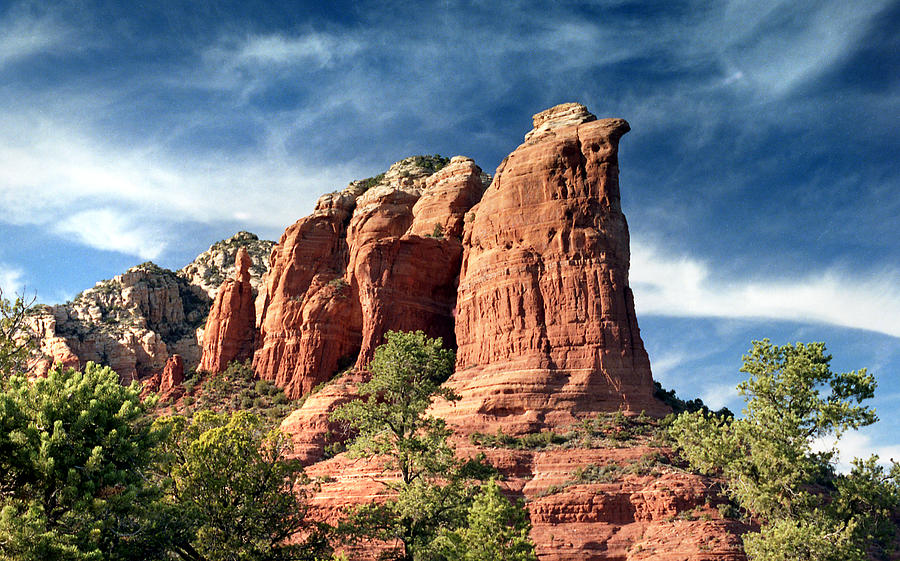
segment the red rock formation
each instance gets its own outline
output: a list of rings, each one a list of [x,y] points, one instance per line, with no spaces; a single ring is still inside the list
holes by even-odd
[[[313,215],[297,222],[287,230],[274,250],[266,286],[259,304],[261,346],[254,355],[254,370],[263,378],[274,380],[291,397],[298,397],[332,376],[340,365],[350,365],[355,357],[358,369],[364,369],[387,330],[423,330],[431,336],[441,336],[450,347],[454,344],[453,313],[462,248],[459,236],[465,212],[477,201],[483,189],[480,169],[469,158],[457,157],[436,174],[415,165],[414,157],[397,163],[386,173],[382,182],[366,190],[359,181],[341,192],[321,198]]]
[[[178,399],[184,394],[184,388],[182,384],[184,381],[184,361],[180,355],[176,354],[169,357],[162,372],[157,373],[146,379],[143,383],[142,398],[152,393],[158,393],[161,402],[165,402]]]
[[[434,412],[468,431],[495,431],[499,425],[512,432],[530,432],[543,427],[564,425],[595,412],[621,409],[661,414],[666,410],[654,397],[649,361],[641,340],[628,281],[629,241],[626,220],[620,209],[617,155],[618,140],[630,127],[621,119],[598,120],[579,104],[565,104],[535,115],[533,132],[499,167],[493,183],[473,210],[474,220],[466,225],[463,263],[458,294],[456,332],[458,346],[457,369],[449,382],[463,397],[459,403],[434,407]]]
[[[343,425],[329,421],[329,416],[339,406],[356,398],[358,385],[367,378],[363,372],[351,372],[331,382],[319,391],[309,395],[301,407],[293,411],[280,425],[280,429],[291,437],[293,445],[290,456],[308,465],[321,460],[324,456],[326,446],[333,443],[346,441],[349,435]]]
[[[42,308],[28,318],[28,330],[34,335],[39,347],[35,357],[29,361],[28,369],[30,376],[45,376],[54,365],[59,364],[64,368],[81,369],[81,363],[79,358],[72,349],[65,338],[56,335],[56,329],[57,321],[52,308],[48,306]]]
[[[353,285],[357,291],[361,309],[363,326],[361,347],[356,367],[363,370],[373,356],[375,348],[384,342],[384,335],[388,330],[403,331],[423,330],[430,336],[443,338],[445,346],[455,347],[453,310],[456,302],[456,288],[462,254],[461,233],[465,213],[477,202],[483,190],[481,170],[471,159],[459,156],[452,159],[449,165],[427,178],[421,197],[398,189],[376,188],[361,196],[348,233],[351,250],[350,267]]]
[[[244,360],[252,356],[255,337],[255,313],[253,291],[250,281],[250,272],[251,258],[242,246],[235,256],[235,277],[224,281],[219,289],[209,314],[204,332],[202,357],[198,369],[216,373],[224,371],[232,360]]]
[[[161,375],[160,385],[159,390],[161,394],[170,394],[175,390],[181,386],[184,380],[184,363],[181,355],[175,354],[168,359]]]
[[[582,105],[568,104],[537,114],[526,142],[505,160],[480,203],[470,209],[481,191],[478,168],[462,158],[428,179],[422,195],[416,201],[415,185],[381,186],[361,197],[347,229],[347,272],[340,277],[340,263],[330,273],[344,280],[353,300],[358,298],[357,323],[362,367],[385,329],[416,329],[427,323],[432,333],[450,324],[456,312],[457,370],[448,382],[463,398],[457,403],[438,402],[430,411],[449,420],[460,455],[468,458],[480,452],[505,476],[502,484],[511,496],[527,498],[537,556],[543,561],[605,560],[626,561],[742,561],[741,523],[723,518],[714,506],[721,501],[714,481],[665,466],[652,473],[622,475],[627,467],[641,464],[647,456],[671,451],[640,443],[630,448],[555,448],[541,451],[479,448],[468,442],[471,433],[525,433],[552,426],[564,434],[571,424],[602,411],[664,413],[666,408],[654,400],[649,361],[639,335],[628,278],[629,254],[627,226],[619,205],[617,143],[629,126],[620,119],[596,120]],[[377,460],[356,460],[342,455],[310,465],[306,473],[325,480],[311,498],[311,517],[334,523],[348,506],[385,499],[391,491],[379,482],[394,479]],[[334,408],[352,398],[363,375],[358,373],[314,394],[281,425],[294,439],[296,456],[306,463],[317,460],[336,429],[326,418]],[[622,467],[609,482],[583,482],[577,473],[588,465]],[[349,550],[352,559],[376,559],[381,550],[378,543]],[[458,284],[456,298],[444,291]]]
[[[543,451],[463,448],[460,452],[469,456],[480,450],[505,477],[500,484],[511,497],[525,497],[532,525],[531,535],[540,561],[636,561],[640,560],[745,561],[739,535],[748,529],[738,521],[722,518],[715,506],[724,502],[718,497],[714,480],[666,468],[656,475],[624,475],[609,483],[578,483],[573,479],[578,469],[588,465],[609,465],[628,466],[661,449],[638,446],[633,448],[609,449],[558,449]],[[334,523],[340,520],[347,506],[382,500],[391,494],[381,482],[393,479],[377,461],[352,460],[341,455],[309,467],[307,472],[310,476],[328,478],[310,500],[311,516]],[[348,551],[353,559],[377,559],[381,547],[368,541],[365,547]]]
[[[286,230],[272,254],[259,309],[259,326],[260,345],[253,357],[253,368],[261,378],[272,380],[292,398],[297,398],[334,374],[343,358],[355,355],[360,343],[360,314],[343,278],[349,255],[346,237],[346,228],[361,189],[352,186],[342,192],[326,195],[320,198],[312,215],[300,220]]]

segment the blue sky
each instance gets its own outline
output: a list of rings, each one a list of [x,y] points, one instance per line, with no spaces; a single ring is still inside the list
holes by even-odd
[[[900,167],[895,163],[900,146],[900,1],[638,1],[611,0],[596,2],[156,2],[4,2],[0,7],[0,285],[8,292],[25,286],[45,302],[59,302],[146,259],[178,269],[214,242],[244,228],[275,240],[287,225],[310,212],[317,195],[378,172],[407,155],[425,153],[471,156],[490,173],[530,128],[530,115],[560,102],[581,101],[600,117],[626,117],[633,129],[620,143],[622,202],[632,232],[632,281],[641,325],[657,378],[683,395],[741,409],[732,389],[740,379],[740,357],[754,339],[827,341],[837,369],[871,368],[881,384],[875,403],[883,422],[846,442],[846,454],[874,449],[900,460],[900,437],[893,428],[900,413]]]

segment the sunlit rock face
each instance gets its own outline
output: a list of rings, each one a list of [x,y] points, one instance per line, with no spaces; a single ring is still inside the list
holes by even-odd
[[[617,144],[629,125],[621,119],[598,120],[579,104],[565,104],[534,115],[534,128],[501,165],[479,202],[464,212],[453,325],[458,348],[456,370],[447,383],[462,396],[458,402],[437,401],[429,412],[447,419],[453,430],[452,440],[460,457],[482,456],[504,476],[500,484],[509,496],[527,499],[536,553],[541,561],[670,561],[675,559],[745,561],[740,535],[749,529],[739,521],[723,518],[716,507],[725,502],[716,481],[671,467],[672,451],[640,438],[623,447],[574,439],[569,444],[538,449],[493,446],[486,438],[530,434],[552,428],[558,436],[576,434],[587,418],[617,418],[616,413],[662,415],[668,409],[655,400],[648,357],[641,340],[628,281],[629,255],[628,229],[619,204]],[[385,472],[382,459],[350,458],[343,454],[322,461],[324,445],[343,437],[328,420],[328,413],[354,397],[366,372],[356,371],[327,384],[281,425],[294,439],[296,456],[309,466],[306,473],[325,481],[310,498],[310,518],[336,523],[351,505],[382,501],[393,492],[380,482],[397,476]],[[382,250],[373,236],[356,250],[351,261],[384,265],[353,268],[352,279],[361,286],[373,286],[362,319],[389,328],[400,321],[383,310],[403,298],[386,286],[397,258],[387,258],[410,233],[427,233],[429,220],[424,219],[427,190],[414,206],[412,222],[407,209],[410,200],[399,194],[366,210],[373,217],[397,216],[399,223]],[[346,548],[351,559],[378,559],[386,544],[368,542]],[[439,273],[418,261],[419,283]],[[440,221],[446,231],[455,232],[456,222]],[[591,469],[606,476],[583,477]]]
[[[171,356],[178,354],[184,369],[196,368],[200,362],[203,343],[203,330],[212,302],[224,279],[235,274],[235,257],[243,251],[249,259],[247,287],[259,286],[274,242],[263,240],[248,232],[239,232],[234,236],[216,243],[180,271],[174,272],[149,262],[138,265],[111,279],[101,281],[66,304],[40,307],[31,317],[33,330],[38,336],[38,358],[33,362],[32,374],[43,375],[54,362],[77,368],[90,361],[109,366],[118,372],[123,382],[160,375]],[[253,317],[251,296],[250,323]]]
[[[598,411],[622,410],[660,414],[665,411],[655,399],[648,356],[641,340],[628,281],[629,243],[627,224],[620,206],[617,151],[619,138],[630,129],[624,119],[597,119],[579,104],[565,104],[534,115],[534,128],[519,147],[504,160],[465,228],[456,317],[457,368],[449,383],[463,398],[453,405],[436,406],[434,412],[470,432],[476,430],[524,432],[570,423]]]
[[[274,250],[266,283],[257,304],[260,343],[254,355],[254,369],[262,378],[273,380],[292,397],[301,396],[342,368],[355,365],[363,370],[388,330],[423,330],[431,336],[442,336],[448,345],[453,346],[456,286],[462,253],[461,232],[465,213],[477,202],[484,188],[484,174],[469,158],[457,157],[449,161],[428,157],[411,157],[396,163],[381,176],[351,183],[345,190],[320,197],[313,214],[289,227]]]
[[[216,373],[224,371],[232,360],[242,361],[252,357],[255,340],[255,314],[253,288],[251,284],[250,268],[252,264],[251,258],[245,248],[240,248],[235,257],[234,277],[224,281],[218,290],[210,311],[204,331],[202,357],[198,368],[205,371]]]

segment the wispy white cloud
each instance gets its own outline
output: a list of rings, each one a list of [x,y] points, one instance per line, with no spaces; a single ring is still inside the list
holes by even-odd
[[[59,234],[98,249],[118,251],[148,259],[156,258],[177,235],[177,224],[191,221],[209,223],[240,220],[249,228],[262,229],[265,235],[274,236],[297,218],[308,213],[318,195],[340,187],[362,173],[351,164],[318,167],[294,160],[290,156],[229,158],[217,155],[202,159],[169,154],[152,146],[139,146],[128,149],[103,143],[63,122],[20,115],[0,114],[0,161],[9,162],[0,168],[0,206],[3,222],[44,226]]]
[[[719,58],[734,82],[745,79],[763,96],[781,96],[804,81],[819,75],[844,56],[859,38],[872,19],[890,3],[886,0],[873,0],[862,4],[837,0],[812,5],[784,0],[733,0],[726,3],[718,21],[712,22],[703,35],[707,40],[714,36]]]
[[[867,459],[874,454],[879,457],[878,464],[888,466],[892,460],[900,462],[900,444],[880,444],[883,440],[870,434],[871,430],[864,429],[860,431],[854,431],[846,433],[837,441],[832,437],[827,437],[820,439],[813,443],[813,451],[824,451],[836,449],[838,453],[837,462],[838,470],[845,473],[850,472],[852,460],[856,458]]]
[[[93,210],[86,210],[68,216],[53,226],[54,231],[64,236],[70,236],[91,247],[134,255],[150,260],[158,257],[166,246],[165,236],[154,228],[138,223],[132,218],[115,209],[109,208]]]
[[[686,256],[665,256],[653,247],[639,242],[632,242],[631,284],[634,290],[638,313],[672,316],[739,318],[758,318],[826,323],[839,326],[870,330],[900,338],[900,271],[889,271],[866,277],[834,270],[810,273],[802,278],[780,278],[725,280],[713,277],[706,262]]]
[[[4,66],[37,54],[59,49],[72,41],[75,36],[74,30],[67,26],[51,15],[40,15],[29,12],[14,9],[11,14],[5,19],[0,20],[0,69]]]
[[[563,6],[537,19],[528,3],[487,9],[483,19],[459,17],[458,9],[435,6],[425,21],[411,23],[407,14],[384,9],[368,18],[374,24],[345,29],[219,34],[171,68],[142,75],[140,96],[168,95],[175,80],[192,79],[191,87],[213,89],[219,97],[209,108],[202,103],[172,113],[141,116],[171,124],[171,135],[112,143],[116,126],[131,127],[108,116],[118,106],[133,103],[134,85],[103,83],[102,96],[78,83],[66,84],[66,93],[12,91],[0,113],[0,203],[5,220],[21,224],[60,224],[55,230],[73,232],[97,209],[120,213],[119,229],[126,233],[139,223],[151,238],[146,244],[102,242],[104,235],[78,235],[78,239],[95,247],[115,247],[144,257],[165,250],[167,226],[182,221],[247,221],[247,227],[277,230],[308,211],[316,196],[370,171],[350,161],[342,165],[319,163],[314,146],[308,158],[298,157],[295,147],[309,137],[377,138],[367,148],[403,157],[410,140],[385,126],[395,117],[418,118],[421,127],[449,130],[455,123],[483,118],[484,104],[499,103],[524,79],[539,79],[548,98],[569,90],[572,71],[599,70],[626,60],[646,58],[665,51],[690,68],[718,61],[720,71],[684,81],[662,98],[636,101],[633,112],[654,111],[645,121],[666,123],[682,113],[707,114],[710,102],[697,102],[690,111],[680,106],[701,88],[728,87],[751,80],[760,85],[767,80],[753,73],[774,64],[805,69],[802,76],[818,74],[839,59],[883,2],[878,0],[844,20],[841,35],[820,52],[806,48],[835,28],[830,9],[844,10],[833,1],[808,12],[787,32],[774,24],[796,11],[789,2],[731,3],[724,9],[704,8],[703,18],[649,26],[613,25],[599,18],[585,18]],[[251,124],[258,145],[236,155],[224,148],[212,154],[170,149],[166,142],[224,118],[220,114],[237,106]],[[71,31],[52,18],[21,15],[0,22],[10,56],[21,57],[55,48],[71,38]],[[272,110],[251,100],[254,93],[279,90],[285,82],[311,84],[300,102]],[[701,262],[687,260],[671,270],[685,287],[711,286]],[[652,295],[639,295],[638,305],[646,309],[677,309],[677,297],[650,282]],[[681,307],[704,314],[727,307],[703,293]],[[777,57],[762,48],[779,36]],[[799,78],[781,75],[778,83],[795,84]],[[511,64],[517,57],[528,57],[528,64]],[[697,27],[686,34],[687,23]]]
[[[15,294],[21,294],[24,289],[24,272],[20,269],[0,262],[0,291],[2,289],[3,297],[8,299],[13,298]]]
[[[293,35],[281,33],[258,35],[230,35],[205,48],[200,55],[201,66],[189,71],[189,79],[198,87],[233,91],[242,103],[246,103],[252,95],[267,88],[273,82],[288,76],[306,76],[311,72],[330,68],[357,54],[364,47],[359,39],[351,34],[335,34],[319,31],[311,31],[303,34]],[[340,76],[330,76],[327,81],[323,80],[316,86],[328,88],[335,80],[341,81]]]
[[[311,32],[300,36],[290,36],[278,33],[274,34],[248,37],[231,52],[218,51],[229,57],[233,66],[246,67],[264,65],[309,65],[321,67],[329,66],[348,56],[351,56],[360,50],[361,44],[351,36],[338,36],[322,32]]]

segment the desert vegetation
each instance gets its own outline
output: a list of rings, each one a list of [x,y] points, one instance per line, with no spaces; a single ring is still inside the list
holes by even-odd
[[[451,431],[443,421],[426,413],[434,401],[459,399],[443,382],[453,373],[454,353],[423,333],[389,333],[368,367],[372,377],[359,387],[359,398],[338,408],[331,417],[355,437],[345,444],[346,456],[381,462],[386,500],[348,507],[341,522],[331,527],[308,516],[308,498],[323,482],[311,479],[291,456],[291,441],[275,427],[294,405],[272,383],[256,379],[248,363],[232,363],[223,374],[195,373],[187,377],[181,403],[158,404],[155,395],[142,399],[139,383],[124,386],[111,368],[90,363],[80,370],[55,367],[43,378],[27,378],[27,360],[32,347],[25,325],[30,306],[25,300],[0,302],[0,560],[77,560],[182,559],[187,561],[341,559],[340,549],[378,543],[387,558],[409,561],[536,559],[526,506],[503,495],[502,474],[481,457],[461,460],[450,441]],[[742,537],[746,554],[753,561],[889,559],[895,550],[900,502],[900,464],[881,465],[876,457],[855,460],[848,474],[835,471],[835,448],[823,450],[814,443],[876,422],[875,411],[863,403],[874,396],[875,379],[864,370],[836,374],[822,343],[775,346],[766,340],[753,343],[741,369],[749,377],[737,387],[747,403],[741,415],[709,410],[698,400],[685,401],[659,387],[656,393],[677,411],[665,420],[616,412],[596,414],[565,430],[519,435],[473,433],[469,440],[478,447],[549,451],[570,448],[648,448],[648,452],[630,462],[580,465],[566,481],[543,492],[551,495],[574,485],[604,485],[630,476],[651,477],[672,470],[688,470],[715,477],[725,497],[716,505],[722,518],[743,520],[751,530]]]
[[[685,460],[697,471],[722,477],[728,494],[748,518],[758,524],[761,531],[743,536],[744,547],[750,559],[762,561],[791,560],[841,560],[886,559],[896,545],[898,510],[900,506],[900,464],[892,460],[890,469],[878,464],[878,458],[855,459],[850,473],[841,474],[834,471],[835,449],[818,450],[814,444],[821,438],[838,438],[844,433],[876,422],[875,411],[861,402],[874,397],[875,378],[864,369],[838,374],[830,369],[831,358],[822,343],[775,345],[765,340],[756,342],[744,358],[741,371],[750,376],[737,387],[746,404],[741,418],[712,414],[702,409],[679,415],[669,429]]]

